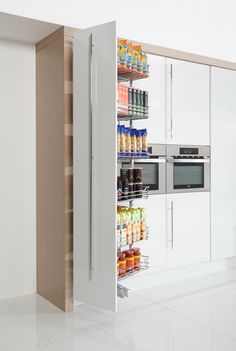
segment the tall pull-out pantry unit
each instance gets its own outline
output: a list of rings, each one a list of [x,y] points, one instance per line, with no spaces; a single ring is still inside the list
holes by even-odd
[[[73,77],[74,85],[74,214],[74,265],[75,299],[112,310],[117,310],[117,287],[120,295],[126,294],[126,290],[117,282],[117,238],[116,234],[117,226],[116,218],[117,208],[117,103],[117,48],[116,23],[112,22],[75,33],[74,38],[74,72]],[[134,124],[133,118],[126,117],[130,126]],[[133,207],[133,200],[125,201],[129,207]],[[126,80],[126,84],[132,84],[132,76]],[[131,156],[128,161],[133,168],[133,160]],[[143,257],[145,264],[147,266],[147,257]],[[143,76],[140,74],[136,79]]]

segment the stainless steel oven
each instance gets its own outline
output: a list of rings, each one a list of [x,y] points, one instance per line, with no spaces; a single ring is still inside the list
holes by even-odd
[[[149,154],[149,158],[147,159],[134,160],[134,167],[142,168],[143,187],[149,187],[149,194],[164,194],[166,191],[166,170],[165,145],[155,144],[149,144],[148,150]],[[122,162],[122,167],[130,167],[130,164],[126,162]]]
[[[210,146],[191,146],[171,145],[167,145],[166,156],[167,154],[167,193],[188,192],[201,192],[210,190]]]

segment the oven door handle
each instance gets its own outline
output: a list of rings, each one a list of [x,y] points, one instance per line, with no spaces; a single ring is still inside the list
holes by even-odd
[[[154,158],[151,158],[147,159],[143,159],[139,161],[139,160],[134,159],[134,163],[136,164],[141,163],[166,163],[166,159],[164,158],[158,158],[160,159]]]
[[[208,159],[174,159],[170,158],[172,159],[167,159],[167,163],[210,163],[210,160]]]

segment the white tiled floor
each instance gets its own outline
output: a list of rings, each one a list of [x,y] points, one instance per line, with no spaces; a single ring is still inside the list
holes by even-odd
[[[119,300],[119,312],[116,314],[85,305],[78,306],[74,312],[65,314],[42,298],[36,295],[31,295],[0,301],[0,351],[75,351],[82,350],[111,351],[115,350],[142,351],[236,351],[236,268],[230,270],[183,281],[177,283],[139,291],[125,300]]]

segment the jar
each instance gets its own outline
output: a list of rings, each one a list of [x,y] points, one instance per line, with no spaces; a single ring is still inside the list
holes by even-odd
[[[121,245],[121,231],[120,218],[120,214],[121,213],[117,212],[117,248],[119,249]]]
[[[119,275],[121,276],[125,274],[126,272],[126,254],[123,252],[119,254]]]
[[[129,183],[129,197],[131,200],[134,196],[134,184],[133,183]]]
[[[142,183],[142,168],[135,168],[134,167],[133,172],[134,183]]]
[[[134,180],[133,175],[133,168],[128,168],[128,172],[127,175],[129,182],[129,183],[133,183],[133,178]]]
[[[119,255],[117,258],[117,276],[121,275],[120,274],[120,266]]]
[[[130,250],[125,251],[126,263],[126,272],[129,273],[133,271],[134,269],[134,252],[131,248]]]
[[[122,191],[123,195],[122,199],[124,200],[129,199],[129,183],[127,178],[122,178]]]
[[[122,194],[122,179],[121,177],[117,177],[117,196],[118,202],[120,199],[121,201],[123,197]]]
[[[139,270],[141,267],[141,257],[140,248],[134,248],[134,268],[135,270]]]

